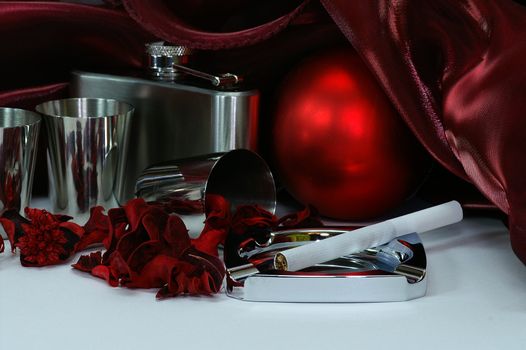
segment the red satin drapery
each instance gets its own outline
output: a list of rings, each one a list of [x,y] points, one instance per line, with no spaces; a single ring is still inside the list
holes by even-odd
[[[344,0],[321,0],[322,5],[345,36],[362,56],[410,128],[434,158],[456,175],[470,181],[489,199],[510,217],[510,229],[513,248],[522,261],[526,262],[526,165],[524,160],[526,121],[526,70],[523,62],[526,55],[526,7],[511,0],[438,0],[432,1],[410,0],[349,1]],[[183,2],[124,0],[121,8],[110,8],[53,2],[0,2],[0,38],[3,48],[0,60],[0,104],[28,107],[52,96],[63,93],[70,69],[118,69],[139,67],[144,43],[156,37],[200,48],[227,50],[235,47],[238,58],[253,52],[292,22],[308,21],[320,7],[307,5],[302,1],[269,2],[268,11],[250,11],[249,6],[260,2],[199,0]],[[223,16],[208,22],[206,17],[216,9],[223,9]],[[201,9],[204,14],[200,19],[190,19]],[[305,15],[305,7],[312,11]]]
[[[406,0],[382,1],[356,1],[334,0],[323,2],[327,10],[376,75],[404,119],[431,154],[452,172],[468,179],[489,199],[510,217],[510,230],[513,249],[522,261],[526,262],[526,140],[522,135],[526,130],[526,70],[523,65],[526,54],[526,8],[510,0],[488,1],[482,0],[428,1]]]

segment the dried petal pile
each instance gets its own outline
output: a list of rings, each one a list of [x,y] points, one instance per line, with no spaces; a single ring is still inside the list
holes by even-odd
[[[225,273],[224,263],[218,258],[218,245],[224,243],[227,233],[242,235],[273,229],[279,226],[294,227],[317,226],[322,225],[312,208],[279,219],[272,214],[256,206],[240,206],[233,215],[229,209],[229,203],[221,196],[210,196],[208,200],[205,227],[198,238],[190,239],[187,228],[179,216],[173,214],[174,211],[185,212],[195,211],[203,203],[187,202],[146,202],[141,199],[130,200],[124,207],[111,209],[106,216],[102,207],[92,208],[90,218],[83,227],[69,221],[72,217],[51,214],[44,210],[26,208],[26,219],[14,211],[4,212],[0,221],[7,233],[13,252],[19,248],[21,265],[35,267],[64,263],[74,254],[96,244],[103,245],[106,250],[93,252],[83,256],[72,266],[76,269],[106,280],[111,287],[121,286],[131,288],[158,288],[157,298],[171,297],[183,294],[192,295],[207,295],[219,292]],[[0,252],[4,249],[2,241]]]
[[[157,297],[162,298],[184,294],[196,295],[217,293],[220,289],[225,271],[222,261],[217,257],[217,243],[215,247],[215,256],[202,251],[194,247],[183,222],[178,216],[169,214],[160,206],[149,204],[140,199],[136,199],[127,203],[124,207],[108,210],[109,230],[106,237],[103,241],[107,250],[104,254],[97,252],[80,258],[73,267],[104,279],[112,286],[123,286],[131,288],[160,288]],[[200,237],[200,242],[206,242],[208,236],[205,230]],[[222,231],[223,239],[227,231]]]

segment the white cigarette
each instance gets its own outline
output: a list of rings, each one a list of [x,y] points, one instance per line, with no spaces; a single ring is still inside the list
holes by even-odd
[[[366,249],[388,243],[396,237],[412,233],[422,233],[461,221],[463,217],[462,209],[458,201],[451,201],[443,204],[381,222],[309,244],[283,251],[277,254],[274,260],[274,266],[277,270],[290,271],[297,271],[317,264],[335,259],[341,256],[360,252]]]

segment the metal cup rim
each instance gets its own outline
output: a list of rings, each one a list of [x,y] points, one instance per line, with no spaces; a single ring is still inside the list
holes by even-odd
[[[207,213],[209,208],[206,207],[206,193],[208,193],[209,188],[210,178],[214,172],[220,165],[221,167],[221,162],[225,162],[225,158],[235,156],[238,154],[245,154],[253,157],[259,161],[267,170],[266,174],[269,178],[270,182],[274,184],[273,192],[269,199],[272,203],[269,208],[262,205],[259,206],[275,215],[277,208],[277,195],[275,185],[275,181],[274,177],[270,168],[264,159],[256,152],[249,150],[250,149],[238,148],[240,149],[235,149],[224,152],[216,153],[211,155],[217,155],[218,157],[217,161],[213,165],[210,170],[209,175],[205,183],[204,188],[205,188],[204,209],[205,213]]]
[[[19,123],[15,123],[12,125],[3,126],[5,119],[3,118],[1,119],[0,126],[1,129],[10,129],[19,128],[25,126],[29,126],[36,125],[40,123],[42,118],[38,113],[31,111],[19,108],[5,107],[0,107],[0,115],[7,111],[11,111],[23,115],[23,120]]]
[[[61,119],[65,119],[69,118],[74,119],[100,119],[109,118],[117,116],[129,114],[134,112],[135,108],[134,106],[126,102],[117,99],[99,98],[72,97],[74,98],[69,98],[52,100],[44,102],[36,106],[35,109],[38,113],[40,113],[46,117]],[[105,101],[114,103],[117,105],[124,107],[125,110],[120,113],[101,115],[90,115],[76,116],[64,114],[50,114],[44,110],[45,107],[54,103],[72,101],[83,101]]]

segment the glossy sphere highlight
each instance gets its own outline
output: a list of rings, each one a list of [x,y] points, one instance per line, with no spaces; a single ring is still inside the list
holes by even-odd
[[[273,124],[273,154],[279,177],[289,192],[301,202],[314,205],[323,215],[341,219],[367,219],[376,217],[397,206],[415,189],[417,181],[422,173],[419,164],[422,159],[422,149],[416,142],[367,68],[354,51],[347,49],[329,52],[312,57],[300,65],[288,75],[281,89]]]

